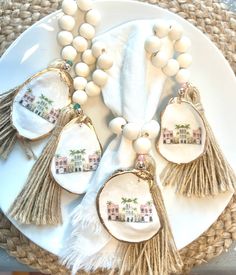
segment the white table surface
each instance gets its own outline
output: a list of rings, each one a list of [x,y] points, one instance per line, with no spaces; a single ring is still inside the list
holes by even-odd
[[[231,247],[229,251],[227,252],[222,253],[220,257],[215,258],[208,263],[195,268],[192,270],[191,275],[223,275],[221,274],[228,275],[235,275],[236,273],[236,242],[234,242]],[[16,258],[11,257],[2,249],[0,249],[0,271],[32,271],[32,269],[31,269],[25,265],[21,264],[14,259]],[[235,12],[236,12],[236,0],[222,0],[221,2],[225,3],[229,8],[231,10]]]

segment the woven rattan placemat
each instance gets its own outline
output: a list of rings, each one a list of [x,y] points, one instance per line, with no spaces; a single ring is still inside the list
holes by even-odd
[[[189,21],[205,33],[217,46],[221,50],[235,72],[236,72],[236,15],[226,9],[227,8],[216,0],[156,0],[152,0],[152,4],[156,4],[177,14]],[[231,245],[236,238],[236,194],[232,199],[224,211],[215,223],[197,239],[186,247],[180,251],[185,265],[185,271],[189,270],[194,266],[208,261],[212,258],[219,255]],[[0,0],[0,53],[2,54],[9,45],[26,29],[31,25],[46,15],[58,9],[60,5],[61,0],[17,0],[13,1],[9,0]],[[56,256],[44,250],[32,242],[23,235],[8,220],[3,214],[0,214],[0,247],[4,248],[9,254],[21,262],[46,274],[69,274],[69,271],[59,264]]]

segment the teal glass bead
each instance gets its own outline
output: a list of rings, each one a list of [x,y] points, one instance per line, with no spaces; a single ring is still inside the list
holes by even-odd
[[[73,62],[71,60],[67,60],[66,63],[70,65],[72,67],[73,66]]]
[[[75,103],[73,107],[75,111],[76,110],[81,109],[81,108],[80,104],[76,103]]]

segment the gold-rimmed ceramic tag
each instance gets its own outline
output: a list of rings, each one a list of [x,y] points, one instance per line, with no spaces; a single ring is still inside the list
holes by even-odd
[[[68,123],[63,129],[58,139],[58,144],[50,168],[51,174],[55,181],[63,188],[72,193],[81,194],[85,193],[91,178],[99,165],[102,153],[102,148],[95,131],[91,119],[84,115],[81,110],[81,114]]]
[[[73,81],[68,72],[69,64],[63,61],[54,62],[55,67],[50,67],[35,74],[22,84],[12,89],[5,93],[0,95],[0,157],[6,159],[12,150],[15,143],[18,139],[28,158],[35,157],[27,141],[36,141],[45,137],[51,133],[55,126],[61,111],[64,107],[69,105],[71,101],[71,97],[73,90]]]
[[[182,164],[189,163],[195,160],[204,154],[206,147],[206,129],[204,121],[201,115],[191,102],[184,99],[179,96],[171,99],[162,114],[161,119],[161,129],[159,138],[157,142],[157,148],[160,154],[168,161],[173,163]]]
[[[139,270],[147,271],[146,269],[150,264],[154,274],[163,274],[163,270],[179,270],[182,264],[180,256],[176,248],[169,224],[166,211],[161,192],[155,180],[155,167],[153,159],[148,155],[138,155],[134,168],[126,170],[118,170],[108,179],[98,193],[96,203],[99,218],[104,227],[111,236],[119,241],[117,246],[118,268],[132,274]],[[168,267],[169,263],[171,263],[171,267]]]
[[[200,99],[199,91],[195,87],[187,83],[178,91],[178,96],[170,101],[161,117],[161,133],[157,145],[157,149],[160,153],[168,162],[161,175],[162,184],[176,187],[176,193],[189,197],[194,196],[200,197],[209,196],[213,196],[226,191],[235,189],[236,179],[234,172],[225,158],[218,145],[211,128],[205,116],[203,108]]]
[[[11,116],[12,125],[17,131],[18,135],[28,140],[35,141],[46,137],[54,128],[60,113],[61,109],[70,104],[73,90],[73,81],[68,72],[59,68],[54,68],[50,67],[37,73],[24,82],[23,84],[19,86],[13,100]]]
[[[138,169],[138,167],[130,170],[118,170],[109,178],[99,192],[97,198],[97,204],[98,214],[102,223],[107,231],[116,239],[123,242],[134,243],[138,243],[146,241],[152,238],[157,234],[161,227],[161,223],[150,191],[154,183],[153,174],[147,170]],[[143,156],[139,156],[139,164],[142,157]]]

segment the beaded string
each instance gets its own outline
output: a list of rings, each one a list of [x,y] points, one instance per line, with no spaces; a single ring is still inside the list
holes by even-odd
[[[187,52],[191,46],[191,42],[189,38],[183,35],[183,30],[182,26],[177,23],[172,24],[165,20],[159,20],[154,24],[153,31],[154,34],[146,39],[145,44],[145,49],[147,53],[151,55],[151,61],[154,66],[162,70],[165,75],[171,77],[175,76],[176,81],[181,84],[185,83],[189,81],[190,74],[187,68],[191,65],[192,61],[192,56]],[[162,50],[162,39],[167,37],[173,42],[175,51],[174,55],[178,54],[175,60],[173,56],[170,60]]]
[[[72,99],[79,107],[87,102],[88,96],[98,96],[101,92],[101,88],[106,84],[108,77],[106,71],[112,67],[113,63],[112,57],[107,51],[104,43],[100,42],[92,44],[91,40],[95,37],[95,28],[99,23],[101,19],[99,12],[92,8],[92,0],[64,0],[62,4],[63,15],[59,20],[59,25],[61,30],[58,34],[58,41],[63,48],[61,54],[61,56],[71,68],[74,65],[76,75],[74,79],[74,87],[75,91],[73,94]],[[153,35],[147,38],[144,45],[145,49],[150,56],[152,64],[161,70],[166,76],[173,77],[181,84],[186,83],[189,79],[190,74],[188,68],[192,62],[192,56],[187,52],[191,45],[190,39],[183,35],[183,28],[177,23],[171,24],[167,21],[163,20],[159,20],[154,24],[153,31]],[[134,141],[133,145],[134,149],[137,154],[147,154],[151,148],[151,143],[150,139],[157,137],[160,129],[159,123],[153,119],[141,126],[135,123],[128,123],[123,117],[116,117],[110,122],[109,126],[112,132],[116,134],[121,134],[128,139]],[[177,58],[169,58],[162,50],[162,38],[168,37],[174,44],[174,49],[177,54]],[[84,12],[85,22],[80,25],[78,32],[78,36],[74,37],[72,33],[75,26],[75,20],[73,16],[77,13],[78,9]],[[73,64],[79,54],[81,54],[82,61]],[[88,80],[91,74],[91,67],[95,65],[95,69],[92,73],[92,79]]]
[[[101,42],[92,43],[91,41],[95,35],[95,27],[100,23],[101,17],[98,11],[92,8],[92,0],[64,0],[62,3],[62,10],[63,14],[58,21],[59,26],[61,30],[58,34],[58,41],[61,46],[63,46],[61,53],[62,58],[70,68],[74,65],[74,70],[76,75],[73,82],[75,91],[72,97],[72,101],[80,106],[85,104],[87,101],[89,96],[98,96],[101,92],[101,88],[106,84],[108,77],[106,70],[110,69],[113,64],[113,60],[110,54],[107,52],[105,44]],[[79,26],[78,34],[75,38],[72,33],[75,27],[75,19],[74,17],[78,10],[83,11],[85,22]],[[73,63],[80,54],[82,60],[75,64]],[[95,70],[91,72],[92,66],[95,66]],[[91,81],[90,78],[91,73],[92,74]]]
[[[183,35],[183,30],[182,26],[176,23],[172,24],[165,20],[158,20],[153,27],[153,35],[147,38],[144,44],[144,48],[151,58],[151,63],[156,67],[162,70],[163,74],[169,77],[175,77],[176,81],[182,85],[187,82],[188,82],[190,75],[188,68],[192,62],[192,56],[187,52],[191,46],[191,42],[189,38]],[[148,122],[141,126],[137,123],[129,123],[122,117],[117,117],[110,121],[109,126],[112,132],[118,135],[121,134],[126,138],[133,141],[133,147],[135,152],[140,155],[148,154],[151,149],[151,140],[157,137],[160,130],[160,126],[158,122],[154,120]],[[169,58],[162,49],[162,39],[168,37],[173,42],[174,52],[172,58]]]

